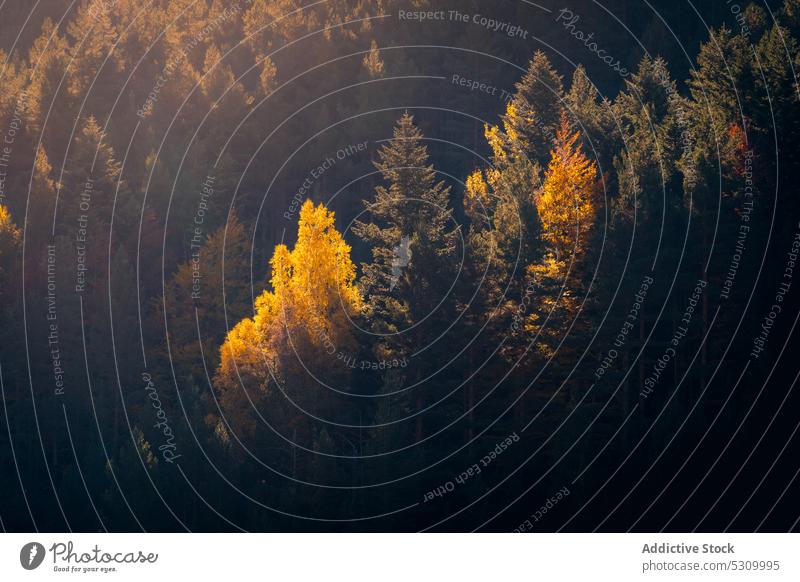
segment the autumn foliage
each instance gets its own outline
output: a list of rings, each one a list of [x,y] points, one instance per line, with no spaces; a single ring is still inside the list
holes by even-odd
[[[331,367],[331,357],[335,362],[337,351],[352,349],[353,343],[349,318],[361,311],[362,301],[355,284],[356,269],[350,258],[351,250],[335,227],[334,213],[321,204],[316,206],[307,200],[300,211],[297,242],[291,250],[283,244],[277,246],[272,259],[271,288],[256,299],[254,316],[241,321],[229,332],[221,350],[221,360],[215,381],[224,413],[236,421],[236,429],[250,434],[255,433],[257,413],[252,409],[261,402],[270,401],[278,409],[286,404],[280,396],[285,391],[285,379],[292,378],[291,391],[295,391],[307,381],[313,386],[313,375]],[[300,400],[310,395],[299,394]]]
[[[562,119],[561,126],[556,135],[556,141],[545,177],[543,190],[536,200],[543,231],[542,238],[561,256],[581,252],[587,245],[587,240],[592,228],[596,211],[597,167],[583,152],[579,140],[580,136],[579,132],[571,133],[566,114]]]

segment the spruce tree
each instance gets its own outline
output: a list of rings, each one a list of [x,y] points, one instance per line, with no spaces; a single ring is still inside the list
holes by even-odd
[[[58,213],[58,224],[64,233],[74,233],[79,216],[87,216],[89,224],[109,223],[115,194],[119,187],[120,193],[117,213],[129,202],[126,196],[126,186],[124,182],[119,183],[121,168],[121,163],[115,159],[114,149],[107,142],[106,135],[94,117],[90,116],[84,122],[72,143],[60,187]]]
[[[564,107],[563,100],[564,93],[562,77],[555,71],[545,53],[537,51],[532,58],[523,77],[516,85],[513,100],[516,116],[507,115],[503,118],[513,129],[530,157],[541,164],[545,165],[559,125],[561,113]]]
[[[424,363],[414,362],[405,379],[406,385],[410,385],[436,371],[443,360],[443,341],[438,338],[455,316],[453,302],[446,297],[458,271],[459,254],[457,249],[458,235],[449,201],[450,188],[436,178],[436,172],[431,164],[421,131],[416,127],[412,116],[406,113],[398,121],[391,141],[381,148],[376,166],[387,183],[376,188],[374,201],[366,201],[368,222],[360,221],[355,224],[354,232],[371,247],[372,262],[364,265],[361,283],[367,299],[366,315],[379,339],[373,351],[377,360],[403,359],[420,350],[425,350]],[[432,401],[430,385],[413,387],[413,405],[406,400],[400,404],[406,413],[419,412]],[[417,440],[424,435],[422,416],[418,414],[416,424]]]
[[[449,286],[455,265],[457,235],[449,202],[450,188],[436,178],[436,172],[429,162],[427,148],[422,143],[423,135],[414,124],[412,115],[406,114],[399,119],[391,142],[380,150],[376,166],[389,186],[376,187],[374,201],[365,201],[370,221],[355,223],[354,232],[371,247],[373,261],[363,266],[362,285],[368,296],[368,308],[377,332],[394,332],[410,325],[427,314],[426,308],[435,306],[438,300],[431,305],[444,283]]]
[[[600,93],[590,80],[583,66],[579,65],[574,72],[569,92],[564,96],[573,124],[573,129],[580,132],[585,152],[592,157],[596,158],[601,174],[610,174],[614,154],[621,146],[610,103],[606,98],[600,99]],[[609,183],[606,188],[612,188]]]

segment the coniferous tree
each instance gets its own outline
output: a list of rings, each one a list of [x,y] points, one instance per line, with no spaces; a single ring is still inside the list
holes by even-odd
[[[514,115],[507,115],[504,119],[515,132],[527,155],[533,160],[545,165],[555,134],[559,127],[561,115],[564,105],[563,101],[564,93],[562,77],[555,71],[545,53],[537,51],[531,59],[526,72],[522,78],[516,85],[513,99]]]
[[[192,245],[190,258],[180,266],[166,286],[164,299],[158,299],[154,327],[161,330],[166,324],[169,337],[172,364],[181,379],[195,377],[198,385],[204,385],[204,379],[198,376],[195,364],[200,356],[200,341],[209,369],[215,369],[218,362],[219,347],[224,340],[227,321],[236,322],[245,316],[251,303],[248,240],[244,225],[233,215],[227,223],[208,236],[201,245]],[[167,353],[158,354],[163,358],[163,365],[167,366]],[[156,345],[163,345],[163,341],[152,341]]]
[[[507,107],[500,126],[485,126],[485,136],[492,151],[491,167],[473,172],[467,179],[464,198],[465,212],[471,220],[468,237],[470,261],[467,266],[474,269],[474,277],[486,270],[481,287],[479,301],[483,311],[499,318],[496,323],[514,335],[522,329],[508,320],[517,309],[525,294],[525,271],[541,251],[538,244],[540,226],[535,201],[536,192],[540,190],[542,184],[541,169],[538,163],[530,159],[518,130],[522,124],[516,105],[512,101]],[[507,341],[501,350],[504,356],[511,358],[519,353],[514,341]]]
[[[78,219],[81,215],[86,216],[90,225],[101,223],[109,224],[115,197],[118,197],[117,212],[128,208],[129,202],[125,181],[120,181],[121,163],[116,160],[113,148],[109,144],[106,135],[94,117],[90,116],[84,121],[71,146],[59,190],[58,224],[67,233],[73,233],[77,226]]]
[[[601,98],[598,89],[592,83],[581,64],[574,71],[569,91],[565,96],[565,101],[574,130],[580,132],[584,149],[590,157],[595,158],[600,172],[605,175],[612,175],[613,157],[619,149],[621,144],[610,101],[605,97]],[[615,186],[609,183],[604,186],[609,192]]]
[[[436,370],[436,355],[445,348],[435,340],[453,318],[453,306],[448,296],[458,268],[457,238],[458,234],[449,200],[450,188],[436,178],[436,172],[430,163],[421,131],[414,125],[413,117],[406,113],[398,121],[392,140],[379,151],[379,160],[376,164],[388,186],[377,186],[374,200],[366,202],[368,221],[357,221],[353,231],[371,247],[372,262],[364,265],[361,282],[366,298],[366,315],[379,339],[374,351],[377,361],[408,358],[419,350],[430,348],[424,363],[414,362],[413,373],[407,378],[418,380]],[[403,406],[408,413],[420,412],[432,399],[423,386],[415,386],[414,404],[406,402]],[[417,414],[416,435],[420,439],[423,433],[422,418]]]
[[[471,338],[467,354],[469,374],[481,368],[482,374],[467,382],[464,407],[469,413],[468,439],[475,435],[475,425],[487,424],[475,416],[476,403],[482,401],[481,414],[491,421],[509,402],[497,396],[486,403],[490,391],[497,393],[497,379],[506,377],[509,366],[521,377],[528,368],[525,356],[523,307],[530,299],[530,291],[526,289],[526,270],[539,254],[539,225],[534,196],[541,187],[541,169],[536,161],[531,161],[515,129],[519,124],[516,105],[510,102],[500,126],[485,126],[484,133],[492,152],[491,167],[475,171],[467,178],[464,199],[465,212],[470,220],[467,236],[467,258],[460,296],[465,312],[464,316],[465,336]],[[517,390],[502,390],[516,398]],[[497,408],[488,402],[497,403]]]

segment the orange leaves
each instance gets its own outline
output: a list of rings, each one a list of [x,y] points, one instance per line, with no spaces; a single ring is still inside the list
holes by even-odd
[[[0,204],[0,274],[7,275],[5,272],[7,265],[10,260],[14,260],[16,254],[19,249],[22,238],[20,229],[13,222],[11,215],[6,206]]]
[[[272,269],[272,274],[271,283],[275,295],[283,297],[291,282],[292,272],[292,255],[286,245],[281,244],[276,246],[270,265]]]
[[[538,336],[537,349],[543,355],[549,357],[554,354],[561,330],[579,311],[578,293],[581,269],[574,264],[585,256],[596,215],[597,181],[596,164],[585,156],[579,142],[579,133],[571,133],[566,115],[562,115],[561,127],[557,133],[543,186],[535,198],[542,229],[541,238],[546,245],[541,259],[526,269],[540,291],[534,308],[526,323],[526,331]]]
[[[13,267],[17,259],[17,254],[19,250],[21,241],[21,233],[12,220],[11,214],[5,206],[0,203],[0,276],[3,283],[3,287],[8,286],[9,272]],[[0,287],[0,298],[5,299],[4,294],[5,290]]]
[[[537,206],[543,230],[542,238],[553,247],[557,255],[562,256],[573,253],[582,253],[592,228],[596,212],[597,167],[584,153],[578,141],[579,133],[570,134],[569,125],[565,115],[556,137],[556,144],[551,153],[551,160],[547,169],[543,188],[537,199]]]
[[[484,133],[488,143],[492,150],[495,159],[495,163],[506,161],[512,153],[519,153],[512,150],[516,149],[519,150],[522,145],[520,135],[517,129],[525,122],[530,120],[525,119],[521,116],[517,107],[513,102],[509,102],[506,107],[506,112],[503,118],[503,129],[497,126],[485,124]]]
[[[747,135],[741,125],[737,124],[731,124],[727,132],[727,139],[724,143],[723,156],[723,160],[727,167],[730,168],[734,176],[740,178],[744,176],[746,172],[746,165],[745,161],[748,155],[748,142]]]

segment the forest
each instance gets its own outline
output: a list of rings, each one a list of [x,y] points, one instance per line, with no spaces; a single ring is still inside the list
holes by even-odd
[[[52,0],[35,4],[10,0],[0,4],[0,521],[3,531],[782,531],[798,529],[797,378],[795,327],[799,314],[794,269],[800,247],[800,199],[797,192],[800,134],[800,0],[742,3],[624,2],[489,0]]]

